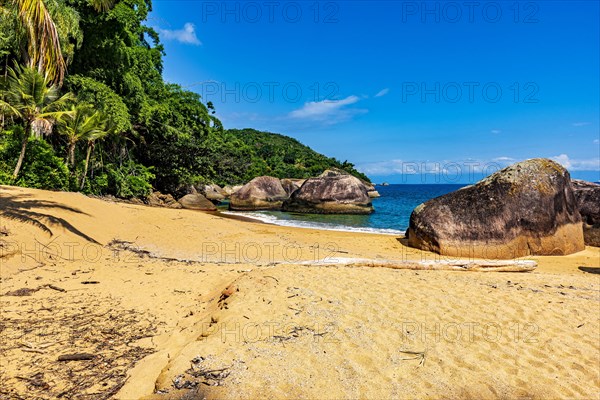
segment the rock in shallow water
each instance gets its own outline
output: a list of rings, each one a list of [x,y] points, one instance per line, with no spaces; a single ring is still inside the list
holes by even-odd
[[[215,184],[209,185],[202,185],[198,187],[198,191],[205,197],[209,200],[213,202],[220,202],[224,200],[227,196],[226,192],[224,192],[222,188]]]
[[[562,255],[584,250],[583,232],[581,220],[568,171],[558,164],[548,159],[533,159],[514,164],[489,176],[476,184],[431,200],[417,207],[411,215],[407,234],[409,246],[450,256],[505,259],[531,255]]]
[[[231,195],[229,208],[232,210],[241,211],[264,210],[277,210],[281,209],[283,201],[287,199],[289,196],[278,178],[267,176],[262,176],[253,179],[233,194]]]
[[[218,208],[209,200],[201,194],[197,193],[195,194],[189,194],[181,198],[179,202],[183,208],[188,209],[206,211],[214,211]]]
[[[307,213],[330,214],[370,214],[373,210],[370,198],[367,193],[367,189],[363,183],[357,178],[353,176],[333,171],[328,170],[316,178],[307,179],[299,189],[293,192],[290,198],[283,203],[283,211]]]

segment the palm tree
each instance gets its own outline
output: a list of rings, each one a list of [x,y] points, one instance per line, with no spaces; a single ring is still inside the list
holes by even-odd
[[[75,167],[75,149],[78,142],[82,140],[104,136],[107,124],[103,120],[105,119],[101,112],[95,110],[90,104],[84,103],[79,103],[72,106],[70,110],[70,115],[59,122],[58,127],[59,133],[67,137],[68,145],[67,166]]]
[[[54,21],[46,5],[43,0],[9,0],[17,9],[19,20],[27,34],[27,66],[35,68],[53,83],[57,84],[61,86],[65,75],[67,66],[62,53],[59,34]],[[116,0],[91,0],[91,5],[99,12],[106,12],[114,5]],[[3,6],[4,1],[0,0],[0,11],[8,7]]]
[[[94,149],[95,145],[95,141],[100,139],[111,133],[114,130],[110,129],[100,130],[94,132],[90,132],[85,138],[87,141],[87,151],[83,174],[81,178],[80,186],[80,190],[83,190],[85,183],[86,178],[91,154]]]
[[[15,68],[8,68],[8,75],[5,89],[2,94],[3,99],[0,103],[0,108],[6,114],[12,114],[23,122],[24,130],[20,155],[12,177],[16,179],[21,168],[30,136],[34,133],[34,127],[44,126],[49,127],[66,115],[71,113],[67,111],[63,111],[68,101],[73,99],[71,92],[61,96],[57,86],[49,84],[48,78],[43,76],[35,68],[15,66]]]

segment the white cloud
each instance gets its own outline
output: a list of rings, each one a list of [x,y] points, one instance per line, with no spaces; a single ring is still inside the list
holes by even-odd
[[[572,126],[576,127],[580,127],[590,125],[590,123],[588,122],[576,122],[571,124],[573,125]]]
[[[494,129],[490,131],[492,134],[499,134],[503,131],[496,129]]]
[[[157,29],[162,39],[166,40],[170,40],[177,41],[181,43],[195,45],[197,46],[202,44],[198,38],[195,29],[195,25],[191,23],[186,23],[182,29],[177,30],[161,29]]]
[[[600,140],[598,139],[596,139],[592,142],[597,145],[598,144],[600,144]]]
[[[377,97],[382,97],[388,94],[390,90],[389,88],[385,88],[381,90],[374,96]]]
[[[368,175],[388,175],[404,173],[409,173],[408,169],[405,165],[406,163],[401,160],[388,160],[390,161],[375,162],[362,164],[357,166],[359,170]]]
[[[560,154],[560,155],[552,157],[552,159],[560,164],[567,169],[571,171],[600,171],[600,158],[586,159],[571,159],[568,155],[564,154]]]
[[[292,111],[288,116],[294,119],[299,119],[313,121],[321,121],[330,124],[334,124],[348,120],[358,114],[363,114],[369,111],[363,109],[349,108],[348,106],[355,104],[361,100],[356,96],[348,96],[347,98],[339,100],[325,100],[317,102],[308,102],[304,104],[302,108]]]
[[[360,99],[356,96],[350,96],[341,100],[325,100],[318,102],[308,102],[300,109],[292,111],[290,115],[295,118],[311,118],[325,116],[332,114],[343,108],[345,106],[357,103]]]
[[[497,157],[491,160],[494,162],[501,163],[508,165],[517,161],[514,158],[503,156],[499,157]]]

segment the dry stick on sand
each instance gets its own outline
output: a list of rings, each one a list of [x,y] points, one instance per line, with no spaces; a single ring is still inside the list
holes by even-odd
[[[27,352],[37,353],[41,354],[45,354],[45,350],[42,350],[57,343],[59,342],[57,342],[40,344],[34,344],[27,342],[21,342],[20,345],[26,348],[21,348],[22,351]]]
[[[413,360],[418,359],[420,360],[419,365],[419,366],[423,366],[425,362],[426,352],[424,351],[416,351],[400,350],[401,354],[402,353],[413,355],[413,357],[403,358],[400,360]]]
[[[311,261],[299,263],[302,265],[321,266],[327,267],[332,266],[365,267],[418,270],[440,270],[463,271],[490,272],[529,272],[537,269],[537,262],[530,260],[498,260],[492,261],[476,260],[436,261],[406,261],[361,259],[347,258],[336,258],[331,260]]]
[[[66,290],[64,289],[51,284],[47,284],[42,286],[39,288],[47,287],[47,288],[55,290],[61,292],[66,292]]]
[[[43,350],[38,349],[34,348],[22,348],[21,350],[25,352],[37,353],[41,354],[45,354],[45,351]]]
[[[64,289],[51,284],[46,284],[44,285],[39,286],[36,288],[23,288],[8,292],[3,295],[8,296],[30,296],[31,294],[36,292],[42,289],[47,288],[61,292],[66,292],[66,290]]]
[[[83,353],[78,353],[74,354],[67,354],[59,356],[57,360],[60,361],[76,361],[91,360],[95,357],[93,354]]]

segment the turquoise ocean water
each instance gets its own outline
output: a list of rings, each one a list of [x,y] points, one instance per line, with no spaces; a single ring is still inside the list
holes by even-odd
[[[376,211],[370,215],[334,215],[302,214],[266,211],[254,212],[224,212],[236,215],[240,215],[276,225],[323,229],[380,233],[396,234],[403,234],[408,227],[410,215],[413,209],[420,204],[428,200],[459,189],[465,185],[447,184],[420,184],[416,185],[403,184],[376,187],[382,197],[372,200]]]

